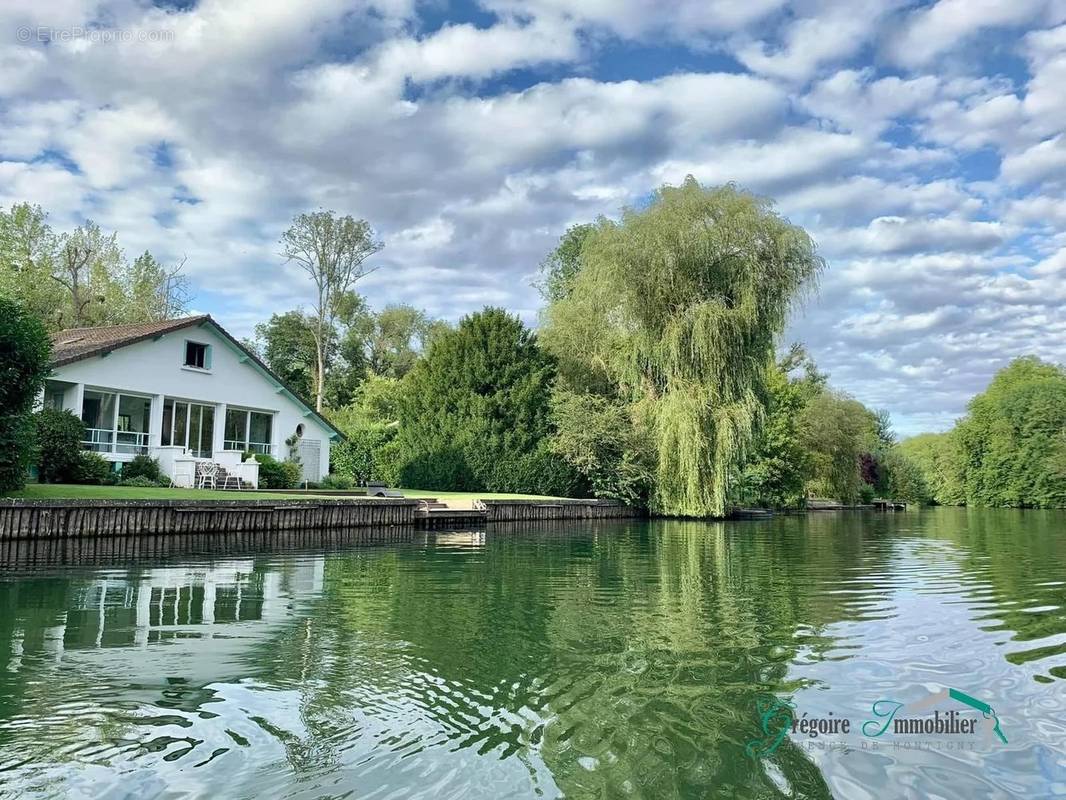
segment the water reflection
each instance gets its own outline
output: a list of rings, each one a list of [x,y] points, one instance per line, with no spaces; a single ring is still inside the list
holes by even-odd
[[[100,540],[72,545],[9,543],[0,554],[0,796],[198,796],[319,796],[820,797],[902,796],[963,797],[1050,796],[1066,785],[1063,683],[1066,649],[1063,515],[942,510],[909,514],[789,517],[751,523],[612,523],[410,534],[382,547],[359,533],[187,540]],[[763,692],[792,695],[801,710],[862,718],[878,695],[911,696],[947,684],[994,696],[1011,746],[959,754],[812,750],[796,736],[763,762],[746,759],[743,745],[758,734],[755,701]]]

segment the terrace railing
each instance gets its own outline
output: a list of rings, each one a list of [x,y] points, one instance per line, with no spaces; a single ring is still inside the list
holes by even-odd
[[[109,452],[124,454],[147,454],[149,444],[149,434],[144,432],[117,431],[110,429],[87,428],[86,437],[82,443],[84,449],[102,453]]]

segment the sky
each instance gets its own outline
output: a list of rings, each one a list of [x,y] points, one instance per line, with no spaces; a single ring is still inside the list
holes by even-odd
[[[147,249],[167,263],[185,260],[198,311],[208,311],[239,337],[272,313],[311,303],[310,281],[279,256],[278,239],[296,213],[323,208],[369,220],[386,245],[359,288],[376,308],[402,301],[452,321],[487,304],[503,306],[535,325],[542,300],[533,285],[539,263],[569,225],[609,215],[690,174],[706,185],[731,182],[774,199],[781,214],[810,231],[828,265],[816,294],[798,308],[782,342],[803,341],[833,384],[872,407],[889,409],[899,434],[946,429],[1008,360],[1023,353],[1066,362],[1066,0],[851,0],[785,3],[780,0],[480,0],[458,3],[406,0],[173,0],[153,4],[136,0],[0,1],[0,206],[28,200],[45,208],[58,231],[91,219],[117,234],[130,258]]]

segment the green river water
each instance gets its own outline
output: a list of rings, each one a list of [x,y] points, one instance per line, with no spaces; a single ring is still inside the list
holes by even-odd
[[[360,534],[1,544],[0,549],[0,797],[423,798],[978,798],[1066,796],[1066,513],[939,509],[895,514],[829,513],[752,522],[644,522],[502,527],[480,532],[417,533],[369,546]],[[934,718],[953,709],[981,723],[975,734],[867,735],[885,722],[877,701],[906,705],[897,716]],[[782,733],[781,716],[762,717],[771,696],[792,703],[796,720],[850,720],[848,734]],[[977,710],[937,696],[951,687],[993,707],[1005,744]]]

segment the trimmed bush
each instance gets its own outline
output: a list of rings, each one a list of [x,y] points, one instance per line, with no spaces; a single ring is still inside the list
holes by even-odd
[[[160,484],[157,480],[151,478],[144,475],[137,475],[130,478],[124,478],[118,482],[118,486],[148,488],[158,488]]]
[[[121,476],[123,484],[134,478],[143,477],[149,479],[155,485],[162,479],[162,475],[158,460],[146,455],[138,455],[122,467]]]
[[[332,473],[324,477],[317,488],[339,490],[351,490],[354,486],[354,482],[352,478],[344,475]]]
[[[263,454],[256,454],[255,458],[259,465],[259,488],[268,489],[289,489],[299,486],[301,475],[300,465],[290,461],[279,461],[271,456]]]
[[[363,485],[369,481],[382,481],[392,484],[395,480],[397,470],[393,467],[390,471],[389,454],[395,452],[395,446],[390,450],[389,446],[395,441],[396,428],[385,425],[369,425],[349,429],[345,431],[347,438],[331,448],[331,474],[349,478],[354,484]]]
[[[0,492],[17,490],[24,486],[27,473],[32,462],[34,445],[33,426],[30,416],[34,402],[42,389],[49,370],[50,342],[43,324],[20,305],[10,300],[0,298]]]
[[[97,485],[114,483],[114,476],[111,463],[97,453],[89,451],[80,451],[78,458],[70,479],[72,483]]]
[[[36,433],[38,475],[40,482],[73,482],[78,471],[80,457],[83,452],[81,443],[84,437],[84,424],[70,411],[62,411],[54,409],[44,409],[33,416]]]

